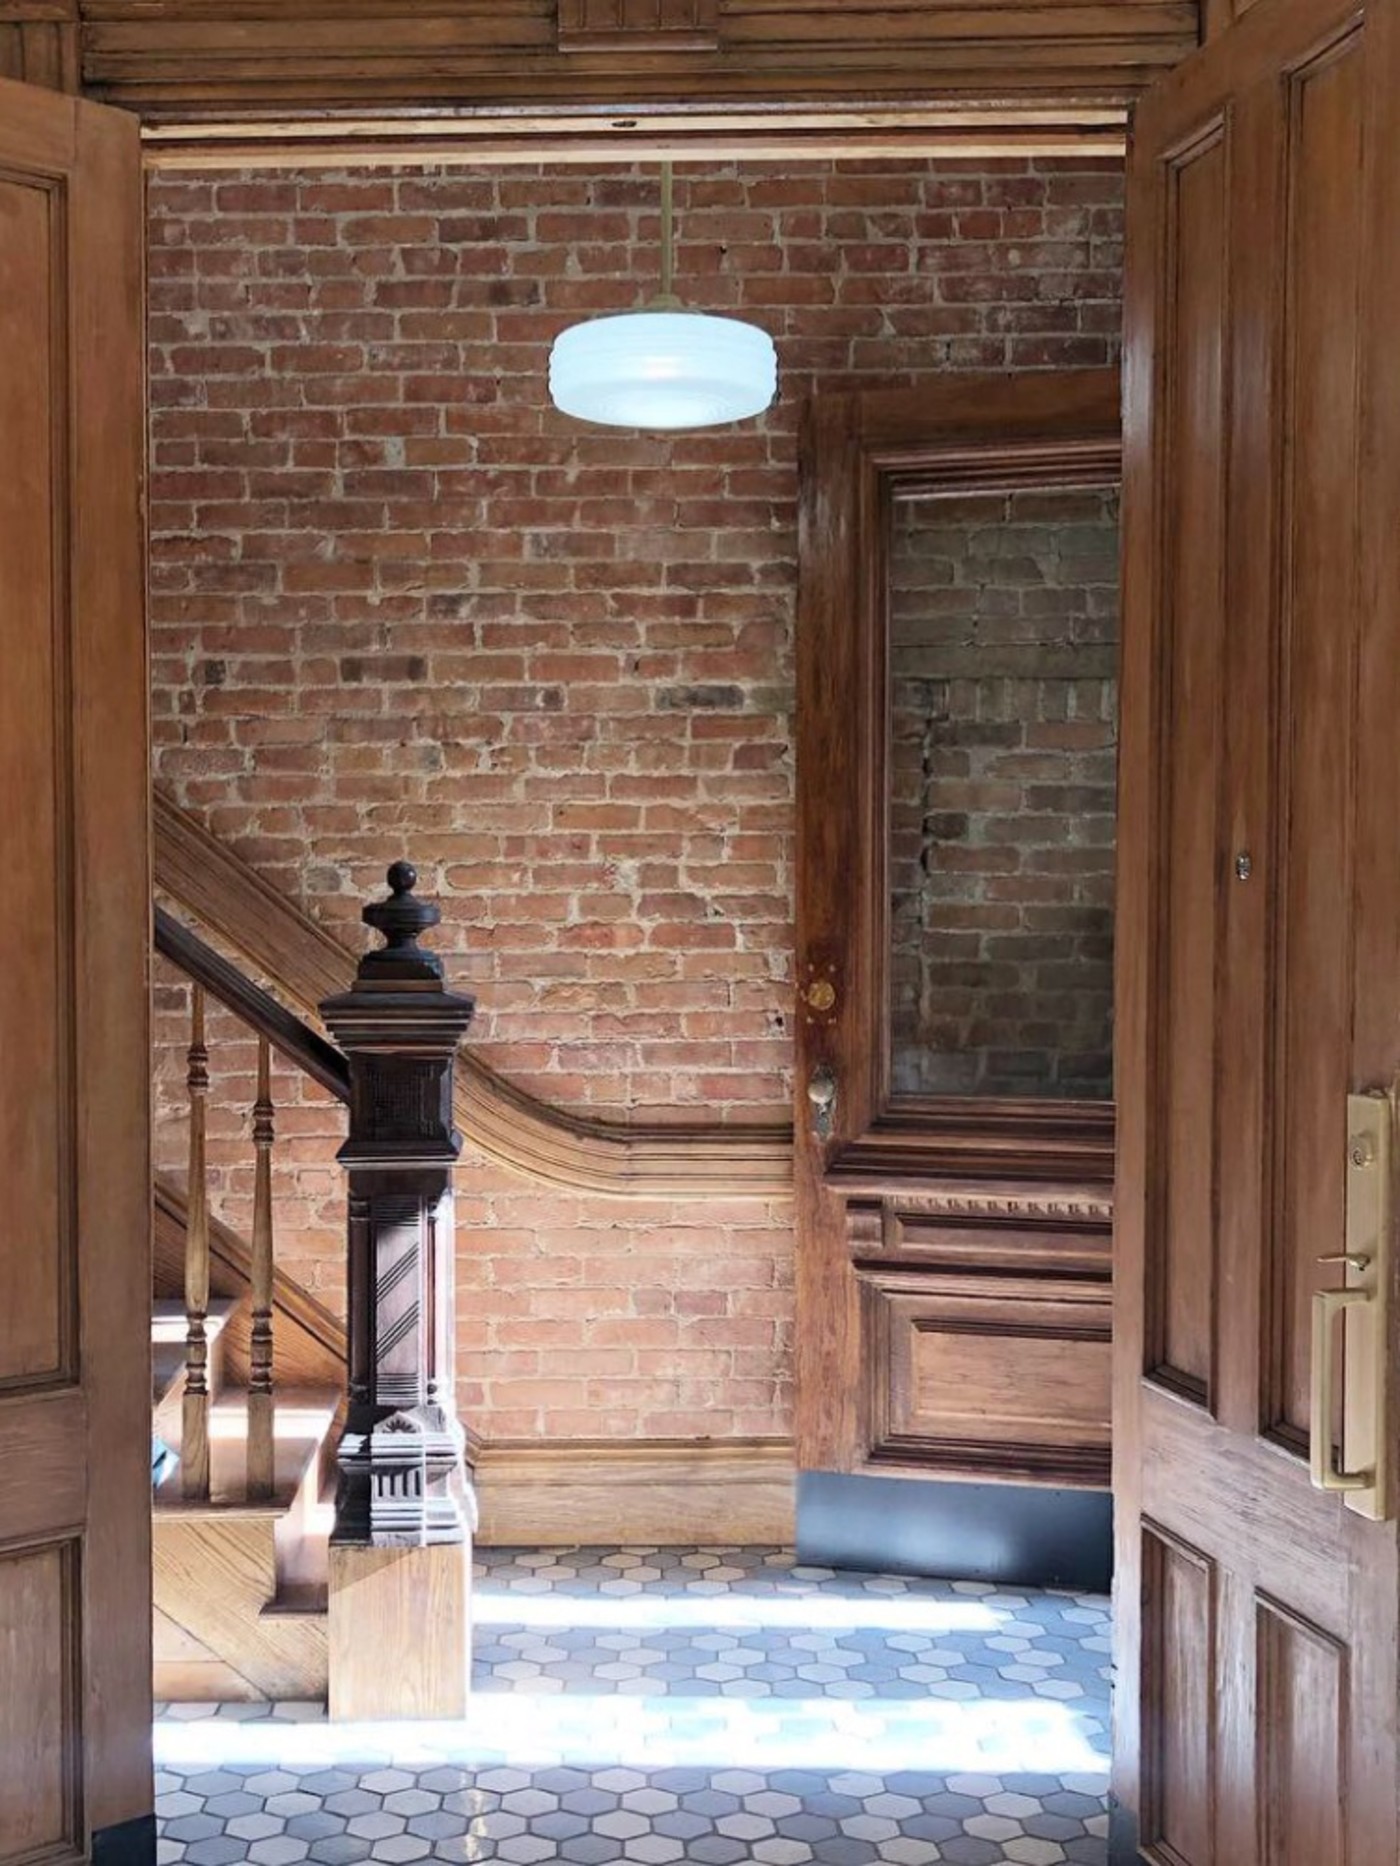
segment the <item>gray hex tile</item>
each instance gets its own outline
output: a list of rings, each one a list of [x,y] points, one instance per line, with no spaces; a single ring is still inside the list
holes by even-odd
[[[319,1862],[323,1866],[350,1866],[369,1857],[373,1843],[362,1837],[344,1833],[311,1843],[309,1858],[312,1862]]]
[[[223,1835],[223,1823],[215,1817],[200,1812],[181,1816],[164,1827],[165,1837],[188,1845]]]
[[[247,1852],[246,1842],[225,1835],[195,1841],[186,1848],[185,1858],[190,1866],[233,1866],[233,1862],[245,1860]]]
[[[309,1843],[288,1835],[283,1834],[252,1843],[248,1849],[248,1858],[258,1866],[294,1866],[306,1859],[309,1851]]]
[[[287,1823],[287,1834],[311,1843],[345,1832],[346,1824],[344,1817],[329,1814],[322,1809],[317,1812],[293,1816]]]

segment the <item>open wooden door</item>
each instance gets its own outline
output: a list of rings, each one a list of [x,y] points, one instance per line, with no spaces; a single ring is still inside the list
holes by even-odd
[[[1114,1865],[1140,1858],[1186,1866],[1387,1866],[1397,1859],[1397,1580],[1394,1478],[1374,1484],[1396,1432],[1395,1315],[1390,1100],[1400,1053],[1400,406],[1394,370],[1400,279],[1400,43],[1393,0],[1260,0],[1140,106],[1131,157],[1125,418],[1125,650],[1121,756],[1115,1489],[1118,1524]]]
[[[0,82],[0,806],[4,809],[3,872],[11,910],[0,994],[0,1153],[6,1184],[0,1215],[0,1862],[53,1865],[90,1856],[115,1866],[155,1859],[151,1764],[149,1487],[148,798],[141,490],[143,472],[141,175],[134,119],[30,87]]]

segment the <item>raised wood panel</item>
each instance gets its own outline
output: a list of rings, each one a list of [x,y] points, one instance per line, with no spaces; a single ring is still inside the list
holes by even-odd
[[[39,1854],[71,1859],[82,1853],[81,1780],[82,1749],[77,1660],[83,1633],[77,1542],[67,1539],[35,1547],[0,1552],[0,1726],[0,1862],[27,1861]]]
[[[1256,1602],[1257,1647],[1255,1724],[1259,1734],[1260,1809],[1259,1858],[1270,1866],[1312,1866],[1345,1858],[1342,1811],[1346,1791],[1345,1738],[1348,1693],[1346,1652],[1332,1637],[1265,1597]]]
[[[1284,268],[1288,298],[1281,418],[1287,431],[1312,438],[1277,455],[1285,524],[1280,571],[1281,707],[1288,724],[1277,749],[1280,824],[1278,988],[1280,1027],[1273,1086],[1279,1140],[1267,1268],[1269,1353],[1260,1405],[1266,1420],[1300,1448],[1308,1437],[1311,1305],[1314,1292],[1336,1274],[1316,1262],[1343,1234],[1345,1157],[1341,1090],[1349,1075],[1355,993],[1353,921],[1337,907],[1353,895],[1356,759],[1352,697],[1357,676],[1359,515],[1355,494],[1358,455],[1363,63],[1359,29],[1291,75],[1287,118],[1288,234]]]
[[[1216,1866],[1214,1823],[1214,1756],[1216,1611],[1217,1570],[1204,1553],[1144,1523],[1141,1603],[1145,1674],[1150,1683],[1142,1736],[1143,1798],[1141,1841],[1148,1856],[1168,1866]]]
[[[1111,1350],[1110,1293],[1107,1284],[991,1273],[922,1272],[866,1267],[860,1274],[864,1328],[863,1351],[867,1388],[867,1460],[871,1466],[909,1464],[966,1476],[1105,1485],[1109,1467]]]
[[[1164,652],[1158,731],[1172,736],[1189,782],[1165,781],[1160,802],[1166,909],[1156,956],[1154,1009],[1158,1018],[1161,1132],[1153,1139],[1172,1169],[1161,1176],[1149,1254],[1155,1272],[1148,1289],[1147,1364],[1155,1376],[1201,1404],[1211,1405],[1215,1376],[1217,1134],[1214,1088],[1219,1034],[1213,949],[1218,933],[1222,879],[1218,845],[1224,763],[1225,643],[1226,606],[1223,567],[1226,477],[1225,317],[1229,291],[1228,146],[1225,127],[1217,123],[1170,164],[1167,181],[1166,240],[1165,432],[1157,466],[1164,480],[1161,588]]]
[[[0,373],[0,430],[12,439],[15,469],[0,476],[0,611],[6,618],[6,673],[0,693],[0,794],[26,834],[12,840],[7,863],[13,886],[26,903],[26,937],[16,941],[10,981],[0,999],[0,1055],[26,1059],[25,1091],[0,1097],[0,1156],[6,1163],[8,1222],[25,1242],[0,1310],[0,1391],[70,1375],[76,1337],[74,1035],[71,1007],[73,952],[72,790],[66,741],[72,700],[67,655],[54,649],[67,629],[61,565],[66,548],[64,425],[54,417],[65,405],[66,270],[61,253],[65,213],[62,182],[31,177],[0,177],[0,352],[18,361]]]

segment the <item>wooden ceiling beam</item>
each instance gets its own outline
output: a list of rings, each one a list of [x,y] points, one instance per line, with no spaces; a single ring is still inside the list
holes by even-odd
[[[127,107],[143,117],[155,162],[177,145],[193,160],[369,160],[587,160],[674,157],[1020,153],[1120,147],[1127,109],[1139,91],[1198,43],[1198,0],[627,0],[424,0],[410,7],[394,0],[0,0],[0,69]]]

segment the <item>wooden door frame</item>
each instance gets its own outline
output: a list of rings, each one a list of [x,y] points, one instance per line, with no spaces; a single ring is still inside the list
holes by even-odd
[[[813,396],[806,409],[801,449],[796,733],[798,778],[795,1112],[797,1335],[796,1451],[799,1472],[907,1475],[1105,1488],[1108,1447],[1077,1445],[1069,1427],[1033,1447],[993,1435],[958,1443],[895,1420],[889,1376],[919,1328],[936,1328],[941,1303],[952,1291],[991,1339],[1014,1318],[1001,1299],[1019,1274],[1021,1299],[1034,1302],[1055,1287],[1075,1317],[1066,1339],[1106,1341],[1114,1135],[1113,1103],[950,1097],[893,1097],[887,1092],[886,995],[885,557],[880,546],[893,487],[933,491],[1118,481],[1121,468],[1117,369],[952,375],[922,391],[868,390]],[[826,1071],[836,1094],[825,1135],[815,1130],[810,1088]]]

